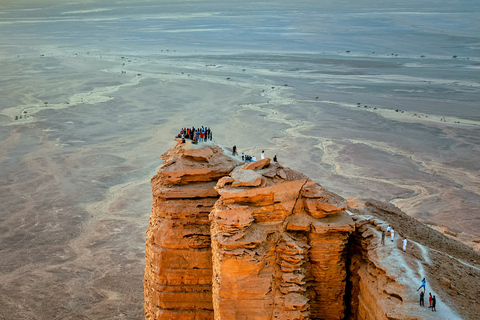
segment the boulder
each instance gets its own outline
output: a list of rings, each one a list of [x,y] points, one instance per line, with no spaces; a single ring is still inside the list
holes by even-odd
[[[259,186],[262,182],[262,175],[254,171],[250,170],[245,170],[240,168],[236,168],[232,173],[231,176],[232,180],[233,178],[232,187],[254,187]]]
[[[270,158],[266,158],[264,159],[253,162],[250,162],[241,167],[243,168],[241,169],[248,170],[260,170],[266,167],[270,164]]]

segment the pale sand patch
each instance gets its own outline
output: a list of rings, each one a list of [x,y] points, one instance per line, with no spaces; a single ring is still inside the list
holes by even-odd
[[[420,123],[427,123],[432,122],[438,124],[442,124],[450,126],[480,126],[480,121],[473,120],[460,118],[449,116],[440,116],[432,114],[421,113],[401,110],[397,111],[390,109],[375,107],[376,108],[370,107],[366,108],[363,106],[358,107],[357,105],[353,104],[345,103],[334,101],[320,100],[317,102],[332,104],[344,107],[351,108],[357,108],[366,111],[375,113],[385,118],[397,121],[405,122]]]

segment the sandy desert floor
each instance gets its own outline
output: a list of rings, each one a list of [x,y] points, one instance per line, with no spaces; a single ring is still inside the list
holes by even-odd
[[[94,1],[87,4],[53,0],[39,2],[7,0],[0,3],[0,289],[0,319],[142,319],[143,313],[144,242],[151,206],[150,179],[162,162],[156,158],[175,144],[172,139],[182,126],[210,126],[215,142],[258,157],[262,149],[269,158],[276,154],[281,164],[302,172],[345,198],[360,196],[394,203],[408,214],[438,229],[446,227],[462,241],[480,250],[480,105],[479,4],[474,1],[424,3],[371,0],[354,5],[345,0],[318,3],[313,1],[245,2],[239,4],[210,1],[174,1],[150,2]]]

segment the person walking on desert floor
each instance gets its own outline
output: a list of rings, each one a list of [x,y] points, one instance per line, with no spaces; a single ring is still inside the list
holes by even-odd
[[[432,311],[435,311],[436,313],[436,300],[435,295],[433,295],[432,302],[432,308],[431,306]]]
[[[432,295],[433,294],[429,293],[429,308],[433,307],[432,306],[432,299],[433,301]]]
[[[424,306],[424,293],[422,290],[420,293],[420,306]]]
[[[406,236],[402,241],[403,245],[403,251],[406,252],[406,248],[407,242]]]
[[[265,159],[265,154],[263,150],[261,153],[261,158],[262,160]]]
[[[381,244],[384,245],[385,243],[385,235],[386,237],[385,231],[382,230],[381,239]]]
[[[391,240],[393,243],[394,239],[394,230],[392,227],[390,232],[391,234]]]
[[[419,290],[423,287],[425,293],[426,287],[426,280],[424,277],[422,281],[421,280],[421,285],[417,290],[417,291]]]

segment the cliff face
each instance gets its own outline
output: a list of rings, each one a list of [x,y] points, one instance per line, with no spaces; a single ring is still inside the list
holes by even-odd
[[[210,241],[210,223],[208,216],[219,196],[214,188],[217,179],[229,173],[238,163],[225,155],[219,147],[204,148],[200,149],[177,147],[172,149],[161,157],[165,161],[158,173],[152,180],[153,206],[146,241],[146,264],[144,280],[145,312],[146,319],[211,319],[213,315],[212,294],[212,253]]]
[[[348,202],[339,197],[332,197],[322,188],[302,175],[277,165],[271,165],[264,169],[259,166],[256,171],[236,167],[229,178],[221,180],[216,189],[221,197],[216,203],[210,217],[212,222],[211,228],[213,260],[213,300],[216,319],[304,319],[317,318],[321,314],[323,319],[343,319],[345,306],[343,297],[346,283],[345,248],[349,235],[354,229],[354,222],[343,210]],[[251,181],[259,181],[258,187],[250,187],[244,183],[247,175]]]
[[[386,226],[384,221],[372,217],[373,211],[350,206],[346,200],[315,183],[302,174],[276,164],[267,159],[244,165],[235,158],[227,155],[216,145],[192,145],[188,143],[177,145],[161,157],[165,162],[152,180],[153,208],[147,234],[145,280],[145,319],[435,319],[432,315],[424,315],[413,298],[408,278],[420,276],[398,256],[379,244],[379,234]]]

